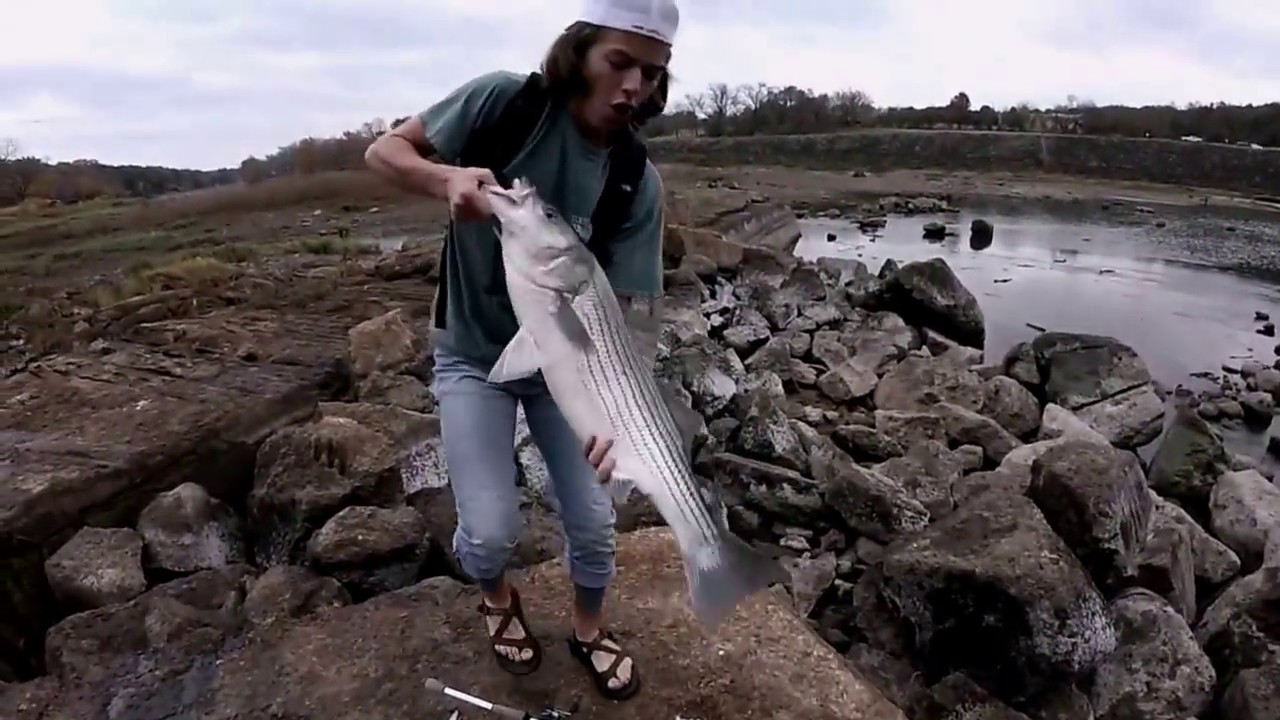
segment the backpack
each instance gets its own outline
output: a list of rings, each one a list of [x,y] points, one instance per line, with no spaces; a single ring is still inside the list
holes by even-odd
[[[489,169],[504,188],[511,188],[513,179],[505,176],[505,169],[525,147],[551,103],[551,98],[545,87],[540,73],[532,71],[522,86],[491,122],[481,123],[472,129],[459,155],[457,164],[462,167],[481,167]],[[632,203],[644,175],[648,158],[646,147],[633,132],[622,132],[610,148],[608,169],[601,193],[592,215],[592,233],[586,245],[602,266],[607,266],[611,255],[609,245],[629,216]],[[449,247],[453,226],[451,221],[441,252],[439,278],[433,323],[438,330],[445,327],[446,318]],[[510,303],[501,262],[495,262],[484,291],[509,308]],[[497,238],[491,238],[496,256],[501,256]]]

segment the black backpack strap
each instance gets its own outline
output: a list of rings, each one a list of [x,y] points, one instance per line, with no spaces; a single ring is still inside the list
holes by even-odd
[[[592,215],[592,233],[587,245],[602,266],[607,268],[612,258],[611,245],[622,226],[629,218],[634,201],[645,175],[648,157],[645,145],[633,132],[619,133],[610,151],[609,167],[602,191]]]
[[[534,72],[529,74],[522,86],[492,121],[480,123],[471,129],[457,160],[459,167],[481,167],[489,169],[504,188],[510,188],[513,179],[506,177],[505,170],[525,146],[539,123],[549,103],[549,98],[540,73]],[[440,256],[439,279],[433,316],[434,326],[441,329],[445,327],[447,312],[447,281],[450,239],[454,228],[450,221]],[[487,289],[491,293],[506,294],[500,265],[495,263],[495,277],[491,277]]]

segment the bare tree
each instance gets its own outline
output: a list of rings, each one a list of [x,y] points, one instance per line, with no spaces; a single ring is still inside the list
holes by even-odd
[[[0,162],[7,162],[16,159],[19,155],[20,148],[16,140],[12,138],[0,138]]]

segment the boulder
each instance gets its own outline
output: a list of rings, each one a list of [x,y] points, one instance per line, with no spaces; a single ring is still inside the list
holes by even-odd
[[[904,263],[886,280],[881,291],[884,305],[903,317],[909,324],[933,329],[962,344],[979,349],[985,346],[985,322],[982,310],[976,298],[960,281],[943,258],[935,257],[927,260]]]
[[[1218,478],[1229,468],[1230,463],[1221,436],[1189,406],[1181,405],[1176,408],[1174,417],[1159,443],[1148,468],[1148,482],[1155,491],[1166,497],[1176,499],[1197,508],[1203,508]]]
[[[1213,697],[1216,674],[1208,658],[1197,644],[1184,618],[1162,598],[1144,589],[1133,589],[1123,593],[1112,602],[1111,607],[1118,634],[1118,647],[1096,667],[1089,698],[1099,720],[1148,720],[1152,718],[1190,718],[1199,716],[1208,709]]]
[[[1269,543],[1280,538],[1280,489],[1253,469],[1223,474],[1212,489],[1209,504],[1213,533],[1239,556],[1243,568],[1246,572],[1258,568],[1263,562]]]
[[[240,519],[228,505],[213,497],[201,486],[193,483],[185,483],[172,490],[159,495],[141,512],[137,527],[146,544],[145,560],[148,566],[172,573],[187,573],[247,562],[246,548]]]
[[[1079,562],[1028,498],[1013,494],[987,493],[977,496],[919,534],[888,546],[883,562],[884,594],[914,629],[915,644],[929,672],[964,671],[1003,697],[1021,697],[1087,673],[1116,647],[1116,632],[1104,600]]]
[[[1028,493],[1050,525],[1072,550],[1104,591],[1115,592],[1136,574],[1138,557],[1148,536],[1152,502],[1138,458],[1131,453],[1085,440],[1068,440],[1049,450],[1034,461]]]
[[[79,531],[45,561],[45,572],[50,586],[61,605],[74,611],[89,610],[109,605],[126,602],[143,593],[148,588],[142,565],[143,543],[141,536],[129,528],[102,528],[86,527]]]

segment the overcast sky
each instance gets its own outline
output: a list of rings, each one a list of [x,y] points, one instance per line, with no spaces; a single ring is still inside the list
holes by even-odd
[[[59,160],[92,157],[102,161],[208,168],[234,166],[251,153],[261,155],[305,135],[334,135],[374,117],[392,118],[418,111],[472,75],[495,69],[534,70],[546,46],[576,14],[576,0],[60,0],[6,4],[0,55],[0,137],[15,137],[26,152]],[[682,22],[675,49],[676,95],[700,90],[710,82],[795,84],[821,90],[862,89],[879,105],[940,105],[959,90],[967,91],[974,103],[1003,107],[1021,101],[1050,106],[1072,94],[1101,103],[1266,102],[1280,100],[1280,13],[1255,0],[681,0]]]

